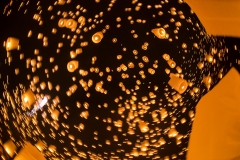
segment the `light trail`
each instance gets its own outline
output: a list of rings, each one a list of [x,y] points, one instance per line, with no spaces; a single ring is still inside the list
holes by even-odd
[[[26,113],[27,116],[32,116],[40,109],[44,107],[44,106],[48,101],[47,97],[42,98],[44,99],[39,100],[39,105],[38,106],[33,108],[31,111]]]

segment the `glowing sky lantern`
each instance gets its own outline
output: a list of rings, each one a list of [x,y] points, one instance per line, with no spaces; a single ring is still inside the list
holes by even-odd
[[[78,67],[79,62],[75,60],[72,60],[74,61],[70,61],[67,65],[67,68],[69,72],[74,72]]]
[[[92,40],[94,43],[98,43],[102,40],[103,36],[103,33],[102,32],[98,32],[96,33],[92,36]]]
[[[80,160],[80,158],[76,156],[72,156],[71,159],[72,160]]]
[[[176,64],[173,60],[169,59],[171,60],[168,60],[167,62],[171,68],[175,68]]]
[[[138,123],[140,124],[138,125],[141,132],[144,133],[148,132],[149,130],[148,124],[147,123],[143,121],[139,121]]]
[[[19,47],[19,39],[13,37],[9,37],[7,40],[6,45],[6,50],[9,51],[16,49]]]
[[[35,97],[34,93],[30,90],[32,89],[28,89],[22,96],[23,109],[24,108],[26,108],[31,109],[31,105],[35,102]]]
[[[79,24],[80,22],[80,26],[81,26],[85,25],[85,21],[86,21],[85,17],[81,16],[80,16],[78,20]]]
[[[168,83],[169,85],[181,94],[185,92],[188,86],[188,85],[187,81],[174,75],[172,76],[171,77],[171,78]]]
[[[66,27],[70,29],[75,29],[77,26],[77,22],[76,21],[72,19],[68,19],[66,22]]]
[[[66,2],[66,0],[58,0],[58,4],[60,5],[64,5]]]
[[[51,116],[54,120],[58,120],[58,119],[60,112],[56,109],[54,109],[51,114]]]
[[[170,60],[170,56],[169,55],[165,53],[166,54],[163,54],[162,58],[163,56],[163,60],[164,58],[166,61]]]
[[[37,160],[35,159],[40,160],[47,160],[44,157],[41,153],[42,152],[39,152],[37,148],[33,146],[30,142],[25,142],[25,144],[22,148],[18,153],[16,157],[15,156],[14,160]]]
[[[17,148],[16,146],[10,138],[8,141],[3,144],[3,146],[5,150],[11,158],[12,156],[13,158],[13,154],[14,155]]]
[[[58,22],[58,26],[61,28],[66,26],[66,24],[67,20],[63,18],[61,18]]]
[[[70,51],[70,56],[72,59],[76,57],[77,55],[75,51]]]
[[[39,140],[38,141],[35,145],[40,152],[41,152],[45,149],[46,145],[43,141]]]
[[[210,88],[212,81],[212,80],[211,76],[206,76],[203,78],[203,82],[208,89]]]
[[[48,148],[49,151],[51,152],[55,152],[56,150],[56,146],[52,145],[51,144]]]
[[[160,39],[166,39],[167,35],[167,34],[164,28],[156,28],[151,30],[154,35]]]
[[[168,137],[171,138],[176,137],[178,134],[177,130],[175,128],[171,128],[168,132]]]

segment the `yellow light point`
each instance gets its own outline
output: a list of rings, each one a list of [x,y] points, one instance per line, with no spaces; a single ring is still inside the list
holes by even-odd
[[[223,75],[221,72],[218,74],[218,78],[222,79]]]
[[[26,106],[29,110],[31,106],[35,101],[35,96],[33,92],[30,90],[32,89],[28,89],[22,96],[23,105],[24,109]]]
[[[10,157],[14,157],[12,156],[14,155],[17,148],[16,146],[10,138],[8,141],[3,144],[3,146],[5,150]]]
[[[99,43],[102,39],[103,38],[103,34],[100,30],[100,32],[96,32],[92,37],[92,41],[95,43]]]
[[[144,133],[148,132],[149,130],[148,124],[147,123],[143,121],[139,121],[138,123],[140,123],[138,125],[141,132]]]
[[[66,0],[58,0],[58,4],[60,5],[64,5],[66,2]]]
[[[55,28],[53,28],[52,31],[53,34],[56,34],[57,33],[57,29]]]
[[[177,136],[178,134],[177,130],[175,128],[171,128],[168,133],[168,137],[171,138],[173,138]]]
[[[32,35],[32,31],[31,29],[28,33],[28,37],[31,37]]]
[[[72,19],[68,19],[66,22],[66,27],[70,29],[76,29],[77,25],[77,22],[76,21]]]
[[[77,90],[77,85],[76,84],[72,85],[70,88],[69,86],[69,90],[72,94],[73,93]]]
[[[72,156],[71,159],[72,160],[80,160],[80,158],[76,156]]]
[[[185,120],[187,119],[183,118],[179,121],[183,124],[187,121]]]
[[[101,81],[102,82],[98,82],[95,87],[96,91],[100,92],[102,88],[103,82]]]
[[[148,147],[143,144],[142,144],[140,148],[142,152],[143,151],[148,151]]]
[[[80,117],[87,119],[88,119],[89,113],[88,111],[83,111],[82,113],[81,111]]]
[[[166,61],[170,60],[170,56],[169,55],[165,53],[166,54],[163,54],[162,58],[163,56],[163,60],[164,58]]]
[[[204,67],[204,63],[203,62],[199,62],[197,66],[198,66],[199,69],[202,69]]]
[[[69,139],[74,140],[75,140],[75,137],[73,135],[69,134],[68,137]]]
[[[58,119],[60,112],[56,109],[54,109],[51,114],[52,119],[54,120],[58,120]]]
[[[61,18],[58,23],[58,26],[61,28],[66,27],[66,24],[67,20],[62,18]]]
[[[80,24],[80,26],[84,26],[85,25],[85,21],[86,21],[85,17],[81,16],[80,16],[78,20],[78,21]]]
[[[133,129],[129,128],[128,130],[128,134],[133,135],[135,134],[135,131]]]
[[[171,78],[168,83],[170,86],[181,94],[185,92],[188,86],[188,85],[187,81],[174,75],[172,76],[171,77]]]
[[[78,68],[79,62],[75,60],[72,60],[74,61],[70,61],[67,65],[67,68],[69,72],[73,72]]]
[[[160,144],[160,145],[164,145],[166,143],[165,139],[161,137],[158,141]]]
[[[116,141],[118,141],[118,136],[116,135],[113,136],[114,141],[118,142]]]
[[[211,76],[207,76],[203,78],[203,81],[206,87],[209,89],[211,85],[212,81],[212,80]]]
[[[48,83],[48,89],[51,90],[52,90],[53,87],[51,82],[49,80]]]
[[[48,148],[49,151],[53,153],[54,152],[56,152],[56,146],[52,145],[51,144]]]
[[[213,56],[208,54],[207,56],[206,54],[206,58],[209,63],[212,63],[213,61]]]
[[[6,51],[9,51],[14,50],[19,48],[19,39],[13,37],[9,37],[7,40],[6,45]]]
[[[117,127],[122,127],[122,121],[120,120],[116,120],[118,121],[114,121],[114,125]]]
[[[172,68],[175,68],[176,64],[173,60],[172,61],[171,59],[167,61],[168,65]]]
[[[70,51],[70,56],[73,60],[77,55],[75,51]]]
[[[81,54],[82,52],[82,48],[77,48],[75,52],[77,53],[75,54]]]
[[[191,119],[194,118],[195,115],[193,110],[190,110],[189,112],[189,116]]]
[[[182,69],[178,66],[177,65],[176,69],[178,73],[182,73]]]
[[[168,36],[164,28],[154,28],[156,29],[152,29],[151,32],[160,39],[166,39],[167,36],[168,38]]]
[[[162,108],[160,112],[161,116],[161,121],[163,121],[168,115],[168,114],[165,108],[163,108],[163,110]]]
[[[46,146],[46,144],[40,140],[34,145],[36,146],[38,150],[42,152]]]
[[[81,130],[84,130],[85,126],[84,124],[80,123],[78,127],[80,131]]]

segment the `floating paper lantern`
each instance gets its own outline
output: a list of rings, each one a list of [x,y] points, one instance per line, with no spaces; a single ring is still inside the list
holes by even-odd
[[[58,4],[61,5],[63,5],[67,2],[64,0],[58,0]]]
[[[166,61],[170,60],[170,56],[169,55],[165,53],[164,55],[163,53],[163,59],[167,60]]]
[[[35,102],[35,96],[33,92],[32,93],[31,89],[28,89],[22,96],[22,101],[24,109],[26,108],[31,109],[31,105]]]
[[[168,83],[171,87],[181,94],[185,92],[188,86],[188,85],[187,81],[181,78],[176,77],[178,76],[173,75],[172,77],[171,75],[171,78]]]
[[[13,37],[9,37],[7,40],[6,47],[6,51],[10,51],[18,48],[19,46],[19,39]]]
[[[8,141],[3,144],[3,146],[5,150],[11,158],[12,156],[13,158],[13,154],[14,155],[17,148],[16,146],[10,138]]]
[[[72,156],[71,159],[72,160],[80,160],[80,158],[76,156]]]
[[[60,112],[56,109],[54,109],[51,114],[51,116],[54,120],[58,120],[59,114]]]
[[[42,152],[45,148],[46,147],[45,143],[40,140],[34,145],[36,146],[38,150]]]
[[[207,84],[211,84],[212,80],[211,76],[207,76],[203,78],[203,82],[207,85]]]
[[[67,20],[62,18],[61,18],[58,23],[58,26],[62,28],[66,26],[66,24]]]
[[[212,80],[211,76],[207,76],[203,78],[203,82],[208,89],[210,88],[212,81]]]
[[[165,39],[167,35],[165,29],[163,28],[155,28],[157,29],[152,29],[152,33],[160,39]]]
[[[167,61],[167,62],[171,68],[174,68],[176,65],[176,63],[172,60],[171,59]]]
[[[77,51],[70,51],[70,56],[72,59],[76,58],[77,55],[82,53],[82,48],[78,48],[78,49],[75,50]]]
[[[51,144],[48,148],[49,151],[53,153],[54,152],[56,151],[56,146],[52,145]]]
[[[81,54],[82,52],[82,48],[77,48],[76,50],[76,54]]]
[[[171,138],[176,137],[178,134],[177,130],[175,128],[171,128],[168,133],[168,137]]]
[[[70,51],[70,56],[72,59],[76,57],[77,55],[75,51]]]
[[[72,19],[68,19],[66,22],[66,27],[70,29],[75,29],[77,26],[77,22],[76,21]]]
[[[78,20],[79,24],[80,22],[80,26],[81,26],[85,25],[85,21],[86,21],[85,17],[81,16],[80,16]]]
[[[78,88],[76,84],[72,85],[70,88],[69,86],[69,91],[72,93],[74,93],[77,89]]]
[[[140,124],[138,125],[141,132],[144,133],[148,132],[149,130],[148,124],[147,123],[143,121],[139,121],[138,123]]]
[[[208,54],[207,56],[206,54],[206,58],[209,63],[212,63],[213,61],[213,56]]]
[[[197,66],[198,66],[199,69],[203,69],[204,65],[204,63],[203,62],[199,62]]]
[[[74,72],[78,67],[79,62],[75,60],[72,60],[74,61],[70,61],[67,65],[67,68],[69,72]]]
[[[98,32],[96,33],[92,36],[92,40],[94,43],[98,43],[102,40],[103,36],[103,33],[102,32]]]
[[[17,155],[14,159],[15,160],[37,160],[35,159],[40,160],[46,160],[42,154],[40,154],[42,153],[38,151],[36,147],[33,146],[30,142],[26,142],[22,149],[21,149]]]

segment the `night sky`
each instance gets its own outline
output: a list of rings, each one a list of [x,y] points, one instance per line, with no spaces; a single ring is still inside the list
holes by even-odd
[[[69,159],[73,156],[89,159],[158,159],[186,159],[187,147],[195,112],[195,107],[200,98],[215,86],[233,65],[240,71],[236,61],[240,56],[240,39],[225,37],[215,37],[207,34],[201,23],[186,3],[175,0],[164,1],[156,0],[111,0],[72,0],[60,5],[55,1],[18,0],[9,5],[9,3],[1,4],[0,24],[0,41],[2,45],[10,37],[19,38],[20,49],[12,50],[8,58],[5,46],[0,46],[0,77],[1,103],[1,138],[3,143],[10,138],[8,131],[10,131],[19,149],[24,141],[29,141],[34,145],[40,140],[46,143],[46,147],[43,153],[48,160],[56,157],[62,159]],[[44,97],[48,97],[48,103],[31,116],[26,114],[32,110],[23,108],[21,96],[29,87],[34,94],[37,101]],[[188,88],[184,93],[180,94],[168,84],[170,77],[166,70],[188,82]],[[77,24],[76,28],[59,27],[60,18],[73,19]],[[78,68],[73,72],[69,72],[67,68],[68,63],[75,59],[78,63]],[[103,33],[103,37],[99,43],[95,43],[91,40],[93,35],[99,32]],[[151,30],[162,28],[166,33],[163,38],[159,38]],[[171,67],[163,57],[164,54],[169,55],[175,66]],[[70,56],[70,52],[80,48],[82,52],[72,59]],[[66,93],[73,84],[77,86],[76,91],[69,96]],[[54,120],[50,114],[56,110],[60,113],[58,119]],[[56,146],[56,151],[51,153],[48,149],[49,146]],[[87,21],[81,24],[78,19],[82,15]],[[7,93],[15,101],[15,108],[10,102]],[[33,77],[38,77],[39,81],[34,85]],[[145,126],[148,131],[141,131],[141,124]],[[211,79],[210,83],[203,81],[207,77]],[[198,63],[203,63],[204,67],[200,69]],[[42,83],[46,83],[46,88],[41,88]],[[9,57],[13,58],[9,65],[8,61]],[[44,47],[44,41],[49,44]],[[23,60],[19,57],[24,54]],[[15,74],[18,69],[20,74]],[[28,37],[30,30],[32,34]],[[44,36],[39,38],[39,34]],[[35,65],[35,61],[40,67]]]

